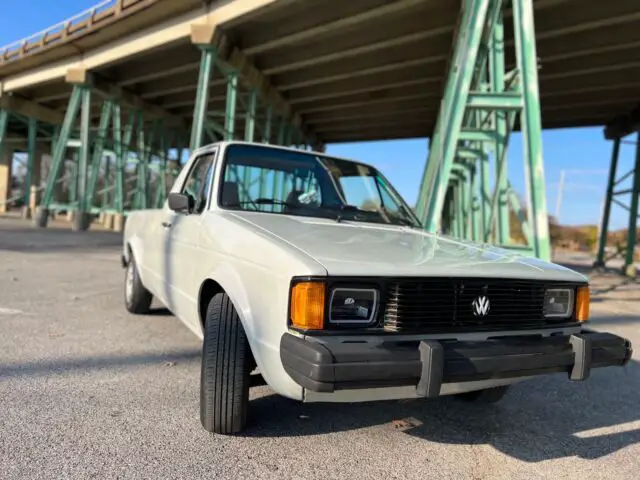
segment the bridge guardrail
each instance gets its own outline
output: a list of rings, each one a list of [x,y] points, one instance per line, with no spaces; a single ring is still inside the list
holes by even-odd
[[[100,27],[113,18],[127,15],[133,7],[143,3],[154,3],[158,0],[104,0],[92,7],[74,16],[23,39],[11,43],[0,48],[0,66],[20,59],[43,50],[53,45],[63,43],[68,40]]]

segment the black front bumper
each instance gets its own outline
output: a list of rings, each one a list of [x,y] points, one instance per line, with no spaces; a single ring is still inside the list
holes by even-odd
[[[429,397],[439,396],[441,384],[494,379],[515,378],[561,372],[566,372],[571,380],[585,380],[591,369],[609,366],[624,366],[631,359],[632,347],[630,341],[612,334],[584,330],[580,333],[567,336],[537,336],[499,337],[481,341],[439,341],[435,340],[405,341],[390,340],[377,345],[355,341],[329,345],[307,340],[285,332],[281,339],[280,355],[285,371],[301,386],[314,392],[332,392],[336,390],[416,385],[418,395]]]

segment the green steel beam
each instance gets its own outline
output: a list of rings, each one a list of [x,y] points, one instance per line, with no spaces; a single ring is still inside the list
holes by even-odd
[[[87,189],[89,157],[91,148],[90,141],[91,100],[92,88],[84,85],[80,87],[82,108],[81,109],[80,136],[80,142],[81,142],[79,154],[77,186],[78,204],[74,224],[74,229],[79,230],[86,230],[89,226],[89,209],[91,206],[88,201],[88,187]]]
[[[98,193],[102,193],[102,197],[100,206],[100,210],[103,211],[110,205],[110,196],[113,196],[113,191],[115,186],[110,186],[105,188],[104,188]],[[105,164],[103,181],[104,179],[104,185],[108,185],[112,180],[112,164],[110,156],[107,156]]]
[[[620,132],[618,137],[614,137],[613,150],[608,180],[605,200],[602,213],[598,243],[597,256],[593,267],[601,268],[606,267],[606,263],[609,259],[623,255],[623,261],[622,274],[636,278],[637,274],[634,259],[635,247],[637,243],[638,212],[640,208],[639,200],[640,190],[640,131],[637,135],[634,168],[616,180],[617,169],[619,160],[620,145],[627,132]],[[626,211],[629,216],[628,220],[626,246],[618,245],[618,251],[605,259],[611,209],[613,203],[615,203]],[[614,190],[616,186],[628,179],[631,177],[631,187],[619,190]],[[615,197],[617,196],[630,194],[630,204],[626,205]]]
[[[507,113],[503,111],[493,111],[496,137],[494,144],[495,159],[498,165],[496,176],[495,197],[496,203],[491,204],[490,217],[494,217],[497,207],[497,214],[498,222],[496,239],[499,244],[506,245],[510,240],[509,211],[507,199],[508,179],[506,152],[508,142]],[[503,14],[499,12],[495,25],[490,45],[490,53],[489,62],[492,90],[498,93],[505,92],[505,50],[504,37]],[[493,225],[491,218],[487,218],[485,234],[485,241],[488,241]],[[511,119],[516,118],[512,114]]]
[[[483,221],[480,204],[481,200],[480,182],[481,176],[479,173],[478,162],[476,162],[471,168],[471,190],[470,207],[472,225],[471,226],[471,239],[474,241],[484,241],[481,237],[482,233],[481,225]],[[477,161],[482,165],[486,162],[482,159]]]
[[[115,185],[112,208],[118,213],[122,213],[124,209],[124,190],[125,186],[124,179],[124,151],[125,151],[122,139],[122,135],[121,122],[122,122],[121,109],[120,105],[116,103],[113,107],[112,113],[113,135],[113,146],[115,154],[115,170],[114,181]]]
[[[10,115],[9,111],[4,109],[0,109],[0,155],[2,155],[4,147],[6,134],[9,121]]]
[[[488,157],[481,159],[480,174],[480,196],[481,236],[482,242],[488,242],[490,229],[490,187],[489,183],[490,171],[489,158]]]
[[[629,220],[627,234],[627,240],[624,267],[624,273],[630,276],[636,276],[636,271],[634,265],[634,257],[637,238],[638,211],[639,207],[640,183],[640,131],[637,135],[635,158],[635,169],[633,177],[633,182],[629,212]]]
[[[522,94],[513,92],[505,93],[477,92],[470,92],[467,99],[467,108],[473,109],[492,110],[513,110],[520,111],[523,106]]]
[[[103,103],[102,110],[97,133],[92,140],[93,148],[91,164],[91,168],[89,185],[87,191],[87,207],[93,207],[93,202],[94,194],[99,175],[105,144],[107,139],[108,131],[112,118],[113,101],[110,99]]]
[[[166,198],[168,193],[167,184],[167,170],[169,154],[169,147],[172,143],[173,139],[171,134],[167,139],[164,134],[160,138],[160,149],[162,154],[159,172],[159,183],[156,189],[156,195],[154,207],[157,208],[161,208],[163,203]]]
[[[78,169],[78,152],[73,152],[72,156],[72,160],[69,190],[69,197],[68,201],[69,205],[73,206],[73,210],[77,209],[77,205]],[[61,199],[58,198],[56,204],[61,204]]]
[[[236,103],[238,86],[238,73],[234,71],[229,71],[227,79],[226,110],[225,115],[225,140],[233,140],[235,133],[235,121],[237,102]]]
[[[517,65],[519,72],[524,107],[520,120],[523,139],[525,167],[529,184],[529,217],[533,231],[531,241],[535,256],[544,260],[551,260],[551,250],[548,227],[548,220],[542,150],[542,132],[538,82],[537,63],[532,0],[512,0],[513,18]]]
[[[245,141],[249,142],[253,142],[254,138],[256,122],[257,105],[258,95],[257,91],[255,89],[251,89],[249,93],[249,97],[246,105],[247,113],[245,121]]]
[[[488,130],[470,129],[462,129],[459,136],[459,141],[482,142],[494,142],[498,140],[498,135],[496,132]]]
[[[42,200],[35,217],[35,225],[41,227],[46,227],[48,220],[48,209],[53,200],[54,189],[58,179],[66,150],[71,131],[74,126],[76,121],[82,95],[82,87],[78,85],[74,85],[68,104],[63,122],[52,146],[53,151],[51,165]]]
[[[216,61],[217,51],[212,45],[198,45],[201,51],[201,55],[199,73],[191,132],[190,147],[191,152],[203,145],[203,140],[205,129],[205,124],[207,117],[207,110],[209,95],[209,88],[213,69]]]
[[[617,183],[615,179],[617,170],[621,140],[621,138],[614,139],[612,155],[607,185],[606,195],[601,220],[598,244],[598,250],[596,260],[594,264],[595,267],[605,267],[605,256],[608,234],[608,229],[615,184]]]
[[[217,140],[216,133],[219,134],[219,139],[225,139],[226,135],[226,131],[224,125],[221,125],[216,122],[210,119],[207,123],[207,129],[210,130],[210,137],[215,140]]]
[[[506,245],[510,240],[509,190],[509,182],[507,174],[507,151],[508,143],[515,119],[515,115],[512,111],[506,115],[508,119],[504,137],[504,141],[495,143],[495,185],[489,204],[487,228],[485,241],[489,241],[494,228],[498,231],[493,236],[493,240],[500,245]],[[502,128],[498,122],[499,129]]]

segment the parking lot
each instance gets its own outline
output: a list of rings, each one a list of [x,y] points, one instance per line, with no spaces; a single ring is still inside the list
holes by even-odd
[[[529,478],[638,478],[640,469],[640,327],[640,285],[613,275],[593,276],[593,326],[630,338],[637,349],[629,367],[597,370],[586,383],[571,383],[563,374],[517,384],[501,403],[491,406],[471,406],[449,398],[342,405],[303,405],[275,395],[266,386],[252,389],[250,426],[237,437],[212,436],[202,429],[198,418],[200,341],[159,305],[152,316],[136,317],[128,314],[123,307],[123,273],[119,261],[120,233],[94,231],[75,233],[65,224],[38,231],[22,220],[0,217],[0,478],[258,478],[425,479],[429,478],[498,479]],[[564,260],[585,263],[578,257]]]

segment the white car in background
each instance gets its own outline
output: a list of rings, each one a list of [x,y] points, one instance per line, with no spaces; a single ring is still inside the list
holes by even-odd
[[[513,381],[562,371],[573,380],[585,380],[592,368],[627,364],[631,356],[630,341],[611,334],[593,332],[584,327],[589,315],[589,286],[585,277],[569,269],[501,249],[426,233],[409,207],[381,173],[371,166],[314,152],[243,142],[220,142],[197,150],[181,171],[163,209],[131,212],[124,231],[123,263],[126,267],[125,304],[130,313],[145,314],[155,296],[202,340],[200,416],[205,430],[229,435],[245,428],[252,372],[257,368],[265,381],[277,394],[305,402],[346,402],[451,395],[478,401],[497,401]]]

